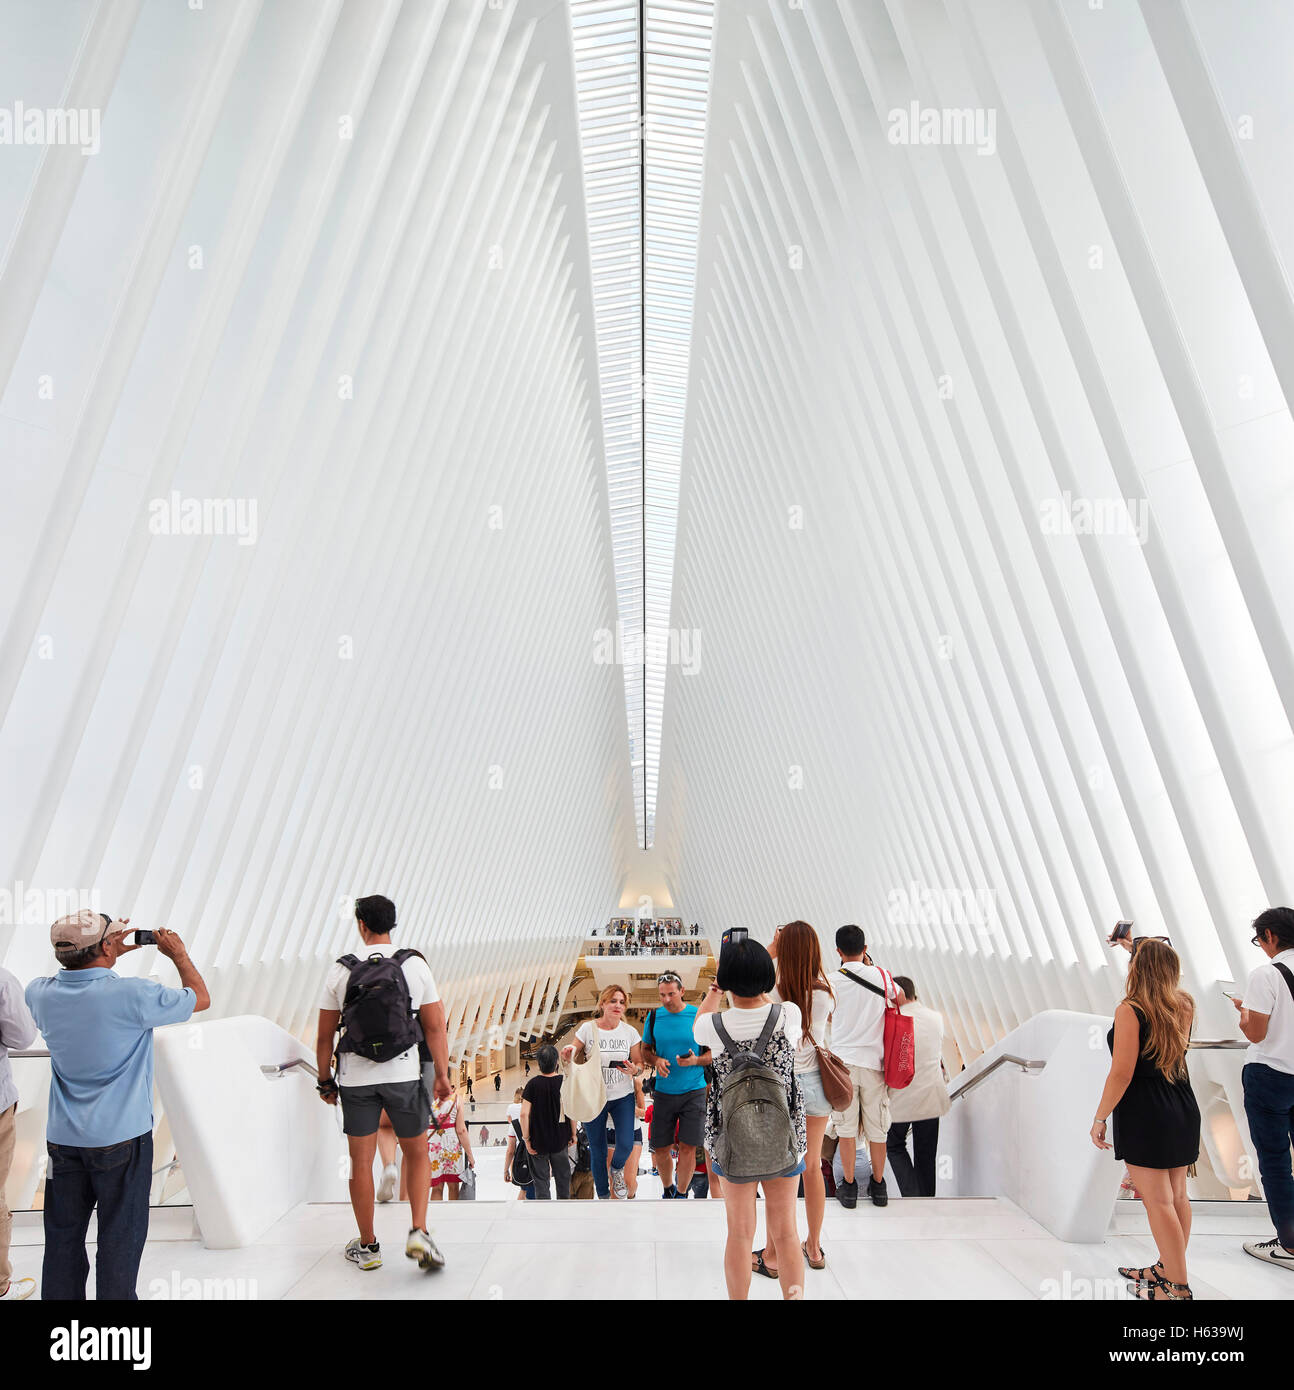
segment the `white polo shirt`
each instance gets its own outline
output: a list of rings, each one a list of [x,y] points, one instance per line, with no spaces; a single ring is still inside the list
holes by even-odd
[[[1268,1032],[1262,1042],[1249,1044],[1245,1062],[1263,1064],[1286,1074],[1294,1074],[1294,999],[1284,978],[1275,966],[1278,961],[1294,974],[1294,948],[1284,950],[1252,971],[1244,991],[1243,1001],[1246,1009],[1269,1016]]]

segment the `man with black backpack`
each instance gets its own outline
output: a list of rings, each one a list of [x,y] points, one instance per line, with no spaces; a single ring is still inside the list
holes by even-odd
[[[435,1099],[439,1101],[451,1095],[445,1014],[432,973],[421,952],[396,948],[390,938],[396,923],[395,905],[387,898],[376,895],[355,900],[355,917],[365,952],[343,956],[330,968],[323,988],[317,1034],[318,1093],[326,1103],[341,1105],[350,1158],[349,1195],[360,1233],[344,1249],[345,1258],[365,1270],[377,1269],[383,1262],[374,1229],[373,1163],[382,1111],[388,1114],[403,1153],[412,1221],[404,1253],[425,1270],[443,1268],[444,1259],[425,1227],[431,1175],[426,1136],[430,1121],[430,1103],[419,1044],[430,1054]],[[337,1070],[333,1072],[334,1046],[339,1027],[342,1036],[335,1046]]]

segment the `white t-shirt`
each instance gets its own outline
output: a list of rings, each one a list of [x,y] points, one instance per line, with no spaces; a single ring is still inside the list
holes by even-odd
[[[835,1005],[831,1023],[831,1051],[848,1065],[879,1071],[883,1069],[883,1052],[885,1001],[881,995],[845,977],[843,970],[875,985],[878,990],[885,988],[880,968],[852,960],[828,978],[835,995]],[[896,998],[891,982],[890,999]]]
[[[750,1008],[729,1008],[722,1015],[725,1028],[734,1042],[757,1041],[767,1020],[771,1004]],[[714,1014],[698,1015],[694,1023],[693,1034],[698,1051],[720,1052],[724,1049],[714,1025]],[[777,1031],[783,1032],[794,1045],[798,1043],[801,1033],[801,1012],[794,1004],[783,1003]]]
[[[825,1047],[826,1028],[834,1007],[834,1000],[826,991],[814,989],[811,998],[812,1007],[810,1023],[810,1035],[813,1041],[800,1041],[800,1034],[796,1035],[796,1048],[794,1069],[797,1074],[815,1072],[819,1069],[814,1045]],[[781,995],[775,990],[772,997],[780,1001]]]
[[[1294,999],[1284,978],[1274,965],[1277,961],[1294,973],[1294,949],[1286,949],[1255,969],[1251,974],[1244,990],[1243,1001],[1246,1008],[1269,1016],[1268,1033],[1261,1043],[1251,1043],[1246,1052],[1246,1062],[1263,1064],[1286,1074],[1294,1074]]]
[[[416,1045],[393,1059],[379,1063],[353,1053],[342,1052],[339,1058],[338,1085],[358,1086],[397,1083],[421,1078],[419,1050]],[[402,968],[409,990],[412,1007],[415,1012],[423,1005],[437,1002],[440,998],[431,970],[425,960],[412,955],[403,962]],[[350,971],[335,961],[326,975],[319,1008],[340,1011],[343,1007]],[[401,948],[393,942],[362,945],[354,953],[361,961],[376,954],[389,957]]]
[[[595,1034],[601,1057],[607,1100],[614,1101],[634,1092],[633,1078],[611,1065],[617,1062],[629,1062],[631,1048],[641,1040],[636,1030],[622,1020],[615,1028],[609,1030],[601,1028],[595,1020],[589,1019],[579,1026],[575,1036],[584,1046],[587,1054],[591,1055]]]
[[[506,1114],[509,1127],[509,1135],[514,1138],[516,1137],[516,1131],[511,1128],[513,1119],[520,1125],[522,1114],[522,1103],[515,1102],[508,1105],[506,1109]]]

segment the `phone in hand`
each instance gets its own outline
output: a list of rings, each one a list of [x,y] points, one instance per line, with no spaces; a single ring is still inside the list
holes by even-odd
[[[155,931],[139,929],[130,934],[134,936],[134,944],[138,946],[153,945],[157,945],[157,939]]]
[[[1133,930],[1133,924],[1131,921],[1121,920],[1116,923],[1113,931],[1107,941],[1112,945],[1128,938]]]
[[[743,942],[749,938],[749,929],[744,927],[733,927],[723,931],[721,938],[721,946]]]

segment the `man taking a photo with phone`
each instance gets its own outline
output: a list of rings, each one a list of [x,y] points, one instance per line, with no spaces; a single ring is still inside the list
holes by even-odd
[[[127,942],[128,919],[114,921],[105,914],[84,910],[55,922],[49,934],[60,969],[53,977],[38,977],[26,987],[26,1002],[49,1048],[52,1072],[47,1121],[48,1168],[43,1209],[45,1242],[41,1296],[44,1300],[85,1300],[89,1266],[84,1241],[91,1216],[98,1207],[96,1295],[99,1300],[135,1300],[137,1273],[148,1229],[152,1160],[153,1028],[183,1022],[211,1005],[207,989],[177,933],[158,928],[151,942]],[[120,956],[150,943],[175,964],[181,981],[178,990],[143,977],[118,976],[112,968]]]

